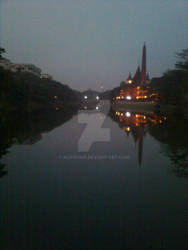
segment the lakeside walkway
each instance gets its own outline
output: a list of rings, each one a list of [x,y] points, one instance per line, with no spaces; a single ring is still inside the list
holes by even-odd
[[[154,110],[156,103],[157,102],[133,102],[129,101],[131,102],[123,101],[116,101],[112,103],[113,108],[116,108],[124,110],[135,110],[150,111],[154,111]]]

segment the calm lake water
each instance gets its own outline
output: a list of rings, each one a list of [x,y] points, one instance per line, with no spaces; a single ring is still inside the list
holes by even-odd
[[[180,250],[187,249],[188,237],[188,122],[184,118],[177,116],[172,117],[161,114],[127,110],[120,110],[109,108],[107,103],[102,103],[93,109],[86,106],[78,112],[55,111],[49,114],[40,114],[21,120],[2,121],[0,129],[1,140],[0,145],[0,202],[1,206],[0,219],[1,224],[0,249],[27,249],[67,249],[80,250],[90,249],[95,250],[108,249],[134,249],[138,250],[151,249],[157,249]]]

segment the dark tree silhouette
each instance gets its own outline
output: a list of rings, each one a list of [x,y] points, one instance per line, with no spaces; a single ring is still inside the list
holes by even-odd
[[[181,60],[176,63],[176,68],[181,70],[185,70],[188,71],[188,49],[184,49],[183,51],[182,49],[182,52],[176,54],[176,57],[179,59]]]
[[[0,60],[2,57],[3,59],[2,54],[6,52],[5,49],[0,47]]]
[[[188,104],[188,71],[188,49],[184,49],[182,52],[176,54],[176,57],[180,60],[175,64],[176,68],[172,70],[169,70],[162,75],[164,76],[157,78],[153,78],[151,82],[151,87],[158,93],[161,98],[161,102],[165,104],[168,104],[179,105],[185,108]]]

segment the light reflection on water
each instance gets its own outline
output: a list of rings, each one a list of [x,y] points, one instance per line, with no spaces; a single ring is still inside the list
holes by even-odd
[[[186,249],[187,231],[188,188],[187,175],[188,135],[187,124],[183,118],[172,117],[145,111],[120,110],[111,108],[108,111],[108,116],[105,115],[107,108],[97,104],[99,109],[87,107],[78,112],[71,112],[65,113],[61,111],[46,115],[31,117],[25,122],[14,121],[1,125],[1,177],[0,181],[1,189],[1,219],[3,231],[1,235],[1,249],[152,249],[159,249],[163,245],[165,249]],[[95,141],[88,152],[78,152],[78,142],[86,126],[78,122],[79,121],[79,113],[96,115],[92,125],[98,124],[97,118],[103,120],[102,128],[110,129],[110,141]]]

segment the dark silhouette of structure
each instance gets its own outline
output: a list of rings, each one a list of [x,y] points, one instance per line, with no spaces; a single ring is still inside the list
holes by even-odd
[[[141,82],[141,73],[140,66],[138,66],[135,74],[133,78],[133,83],[138,84],[142,83]]]
[[[132,77],[130,72],[129,75],[126,81],[127,84],[137,85],[138,86],[142,86],[149,82],[149,74],[147,74],[147,64],[146,49],[146,45],[145,42],[143,47],[142,54],[142,63],[141,68],[140,70],[140,66],[138,66],[136,71],[133,77]]]

